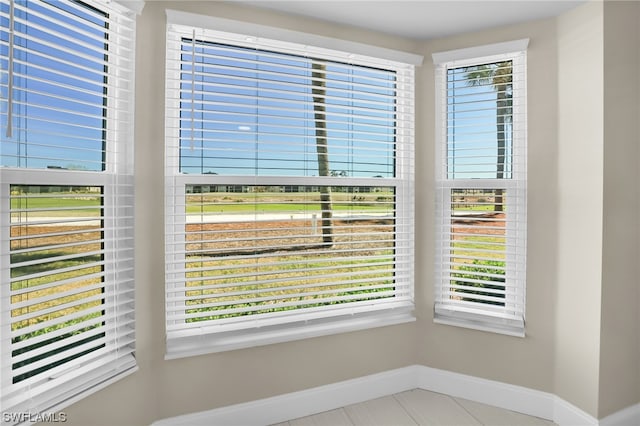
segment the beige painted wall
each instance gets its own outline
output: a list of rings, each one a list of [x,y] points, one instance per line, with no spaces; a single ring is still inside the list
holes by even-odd
[[[555,355],[556,359],[555,378],[555,394],[597,417],[598,407],[601,284],[602,270],[603,131],[603,30],[602,3],[591,2],[563,15],[558,21],[558,102],[559,108],[558,149],[558,237],[557,285],[555,293],[557,314]]]
[[[221,2],[148,1],[138,23],[136,138],[136,208],[137,354],[140,371],[65,409],[71,425],[146,425],[158,419],[290,392],[418,363],[554,393],[595,416],[640,400],[632,380],[626,381],[624,395],[610,392],[615,380],[636,363],[606,346],[640,334],[637,326],[617,335],[620,321],[614,308],[625,296],[617,293],[617,257],[608,257],[619,232],[615,211],[602,205],[604,200],[627,204],[619,189],[606,199],[603,191],[618,180],[616,148],[632,143],[628,139],[604,148],[602,135],[621,131],[602,111],[613,102],[615,76],[629,72],[622,67],[603,72],[604,33],[614,30],[602,23],[616,14],[605,14],[601,3],[589,3],[559,18],[428,42],[419,42]],[[396,326],[164,362],[163,148],[165,7],[270,25],[424,54],[426,63],[417,73],[417,232],[416,298],[418,323]],[[528,248],[527,335],[525,339],[432,324],[433,226],[434,85],[431,52],[523,38],[531,38],[528,58],[529,166],[529,235]],[[638,307],[630,304],[625,315],[638,316]],[[629,357],[640,358],[640,341]],[[600,379],[599,370],[612,376]],[[634,293],[629,281],[624,289]],[[628,269],[621,278],[631,279]],[[633,340],[624,346],[633,349]],[[621,177],[631,178],[631,171]]]
[[[604,8],[604,195],[603,258],[599,406],[598,417],[603,417],[640,401],[640,353],[638,349],[640,330],[638,295],[640,286],[639,247],[640,242],[639,225],[640,216],[638,190],[640,179],[638,172],[638,147],[640,139],[638,120],[640,112],[640,30],[640,2],[605,2]]]
[[[555,393],[599,419],[640,401],[640,367],[638,305],[639,218],[638,175],[639,54],[640,47],[638,29],[640,8],[637,2],[589,2],[558,19],[559,94],[559,234],[557,303]]]

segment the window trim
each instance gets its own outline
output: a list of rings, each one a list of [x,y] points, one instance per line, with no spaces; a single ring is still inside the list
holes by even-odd
[[[526,88],[526,50],[530,39],[522,39],[511,41],[435,53],[431,54],[435,67],[435,99],[436,105],[435,140],[436,224],[436,245],[444,236],[441,228],[450,216],[450,198],[452,189],[507,189],[506,206],[516,204],[517,215],[523,223],[519,226],[513,226],[514,218],[506,222],[506,245],[512,247],[518,247],[517,260],[512,249],[505,252],[506,262],[522,263],[525,270],[511,271],[507,270],[504,283],[514,282],[518,302],[522,304],[521,315],[511,315],[504,313],[492,312],[488,309],[455,306],[441,302],[439,294],[444,286],[443,280],[449,280],[442,271],[445,249],[436,246],[436,258],[434,291],[435,295],[433,313],[435,323],[479,330],[520,337],[525,337],[526,288],[526,154],[527,147]],[[447,178],[447,165],[447,71],[454,68],[498,62],[513,59],[514,65],[522,71],[517,74],[522,77],[513,81],[514,91],[519,93],[520,102],[513,105],[513,116],[523,118],[514,119],[513,130],[513,153],[522,160],[514,161],[511,179],[504,179],[455,179]],[[508,310],[508,304],[504,310]]]
[[[301,318],[296,322],[263,326],[259,328],[212,333],[204,327],[200,335],[175,337],[167,340],[167,349],[165,355],[165,360],[194,356],[293,341],[336,334],[407,323],[416,321],[412,305],[400,304],[395,308],[376,312],[346,312],[342,315],[324,318],[313,317],[309,314],[309,319]],[[216,326],[209,326],[210,330]]]
[[[206,323],[188,330],[166,330],[166,350],[165,359],[171,359],[270,344],[415,321],[413,297],[413,279],[410,278],[410,301],[387,302],[386,306],[378,310],[374,308],[345,307],[327,312],[307,313],[297,309],[284,323],[282,318],[257,321],[254,327],[235,330],[214,324]],[[247,45],[247,37],[238,31],[257,31],[260,37],[267,33],[278,41],[268,39],[269,46],[277,46],[279,52],[287,54],[300,54],[300,38],[288,39],[292,32],[274,28],[167,10],[167,65],[171,59],[178,60],[176,53],[170,51],[170,39],[175,43],[175,35],[171,36],[171,25],[192,28],[198,26],[198,37],[203,33],[217,41],[221,36],[227,44]],[[167,209],[175,208],[168,200],[184,195],[185,184],[254,185],[258,183],[255,176],[218,176],[214,184],[209,176],[182,174],[178,172],[177,157],[168,151],[165,155],[165,192]],[[365,58],[361,52],[395,52],[396,56],[403,57],[407,60],[402,66],[413,65],[409,62],[422,62],[421,56],[369,46],[354,53],[336,52],[321,43],[326,40],[335,40],[308,34],[302,39],[320,42],[320,48],[304,47],[304,52],[323,59],[357,63],[362,65],[373,64],[380,67],[391,60],[383,56],[382,60]],[[176,140],[179,135],[179,117],[168,112],[180,102],[174,94],[179,90],[179,77],[179,71],[167,69],[166,87],[165,150],[175,149]],[[343,186],[357,185],[358,181],[364,186],[378,181],[373,178],[350,178],[349,183],[338,177],[322,177],[260,176],[258,185],[332,185]],[[397,175],[393,184],[408,202],[397,202],[396,209],[409,209],[397,213],[398,218],[413,218],[413,155],[399,155],[407,160],[402,173]],[[184,226],[184,221],[173,221],[166,217],[166,245],[180,243],[184,235],[173,234],[169,228]],[[414,131],[412,123],[410,132],[397,135],[397,149],[413,150]],[[398,114],[413,117],[413,101],[405,105],[398,103]],[[172,273],[170,264],[177,259],[169,259],[166,267],[167,277]],[[361,48],[366,45],[346,43],[350,47]],[[413,246],[406,255],[413,259]],[[166,291],[170,293],[171,287],[167,278]],[[402,255],[401,250],[408,250],[399,246],[397,257]],[[232,27],[232,33],[221,32]],[[399,64],[394,61],[394,70]],[[226,28],[230,22],[235,25]],[[206,28],[216,28],[215,32]]]
[[[290,30],[247,22],[174,10],[166,9],[167,23],[178,25],[207,29],[233,37],[239,42],[246,42],[247,38],[257,39],[261,38],[280,41],[283,47],[288,43],[292,46],[304,46],[304,51],[328,59],[341,60],[337,57],[331,58],[326,57],[327,53],[333,55],[338,54],[342,59],[349,58],[359,60],[368,57],[376,58],[376,62],[379,66],[382,59],[392,62],[399,62],[416,66],[423,65],[423,56],[417,54],[325,36],[303,32]]]

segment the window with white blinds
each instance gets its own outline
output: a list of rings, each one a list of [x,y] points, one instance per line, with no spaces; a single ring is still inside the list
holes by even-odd
[[[133,215],[133,77],[135,33],[135,13],[114,2],[61,0],[50,1],[2,0],[0,4],[0,325],[0,386],[3,421],[13,424],[28,422],[40,413],[52,412],[136,369],[134,352]]]
[[[519,41],[435,54],[437,106],[437,162],[436,166],[437,202],[435,322],[450,324],[520,336],[524,336],[526,259],[526,48],[528,40]],[[478,52],[491,53],[478,57]]]
[[[166,189],[166,307],[168,358],[201,351],[213,351],[321,334],[350,327],[361,328],[386,315],[387,321],[410,316],[413,303],[413,65],[349,55],[329,50],[169,24],[167,46]]]

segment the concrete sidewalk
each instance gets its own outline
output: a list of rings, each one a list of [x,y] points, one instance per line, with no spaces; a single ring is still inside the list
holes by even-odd
[[[216,213],[197,215],[186,215],[186,223],[218,223],[241,222],[266,221],[317,220],[321,220],[321,211],[317,212],[309,212],[289,213],[285,214],[279,213],[262,213],[248,214],[244,213],[232,214],[214,214]],[[342,219],[364,220],[369,219],[393,219],[393,216],[385,213],[352,214],[348,212],[333,212],[333,218]]]
[[[280,213],[257,213],[253,214],[241,213],[234,214],[224,213],[192,214],[186,215],[186,224],[203,223],[226,223],[245,222],[264,221],[321,220],[321,211],[316,212]],[[35,226],[96,226],[100,224],[100,220],[93,217],[46,217],[30,216],[28,217],[12,218],[11,225],[28,224]],[[385,213],[381,213],[353,214],[349,212],[333,212],[333,218],[340,219],[365,220],[370,219],[393,219],[393,216]]]

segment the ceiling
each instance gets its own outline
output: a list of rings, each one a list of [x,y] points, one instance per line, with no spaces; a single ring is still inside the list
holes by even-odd
[[[294,0],[282,1],[260,0],[236,0],[256,7],[271,9],[337,23],[415,39],[430,39],[532,20],[556,16],[588,0],[436,0],[392,1],[350,0],[346,1],[328,0]]]

